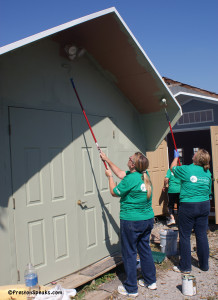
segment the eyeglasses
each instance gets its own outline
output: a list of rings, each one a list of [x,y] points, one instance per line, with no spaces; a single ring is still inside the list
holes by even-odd
[[[130,161],[134,164],[136,163],[131,159],[133,158],[129,157],[129,161]]]

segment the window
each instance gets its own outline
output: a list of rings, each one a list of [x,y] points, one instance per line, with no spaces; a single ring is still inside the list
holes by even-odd
[[[198,123],[213,122],[214,120],[213,113],[213,109],[209,109],[211,110],[206,110],[190,112],[183,113],[183,114],[177,123],[179,125],[195,124]]]
[[[179,148],[177,149],[179,153],[179,159],[182,166],[184,159],[184,152],[183,148]]]
[[[193,155],[200,149],[198,148],[193,148]]]

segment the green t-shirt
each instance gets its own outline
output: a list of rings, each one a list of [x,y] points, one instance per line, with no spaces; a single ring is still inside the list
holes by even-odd
[[[142,179],[142,174],[138,172],[129,173],[131,171],[127,171],[125,176],[122,180],[113,190],[116,195],[121,197],[120,202],[120,219],[133,221],[146,220],[150,219],[154,217],[154,213],[152,207],[152,196],[147,200],[147,193],[144,182]]]
[[[174,172],[175,177],[181,179],[182,184],[181,187],[180,198],[180,202],[200,202],[209,200],[209,196],[211,192],[211,186],[212,182],[211,178],[211,174],[210,170],[204,171],[203,167],[196,165],[192,164],[190,165],[186,165],[173,167],[172,171]]]
[[[165,177],[169,179],[169,182],[168,193],[180,193],[181,187],[181,180],[175,177],[173,172],[172,172],[169,168]]]

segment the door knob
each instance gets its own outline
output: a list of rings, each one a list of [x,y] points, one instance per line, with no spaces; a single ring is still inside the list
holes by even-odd
[[[86,203],[84,202],[83,202],[80,200],[78,200],[77,203],[77,205],[82,206],[84,206],[82,205]]]

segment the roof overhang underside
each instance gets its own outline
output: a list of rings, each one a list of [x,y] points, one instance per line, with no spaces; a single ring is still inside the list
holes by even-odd
[[[167,101],[168,112],[173,123],[175,123],[181,115],[181,108],[157,71],[114,7],[104,11],[75,20],[35,35],[25,39],[2,48],[2,54],[33,42],[43,38],[48,37],[60,44],[60,53],[64,54],[63,48],[68,44],[73,44],[86,50],[98,63],[108,76],[129,100],[139,113],[143,124],[147,123],[143,120],[148,116],[157,126],[159,118],[165,113],[161,105],[161,99],[165,98]],[[150,135],[146,136],[146,140],[148,143],[148,149],[152,150],[158,146],[158,145],[169,131],[167,122],[166,122],[157,127],[155,139],[153,135],[151,143]],[[5,52],[3,48],[10,49]]]

